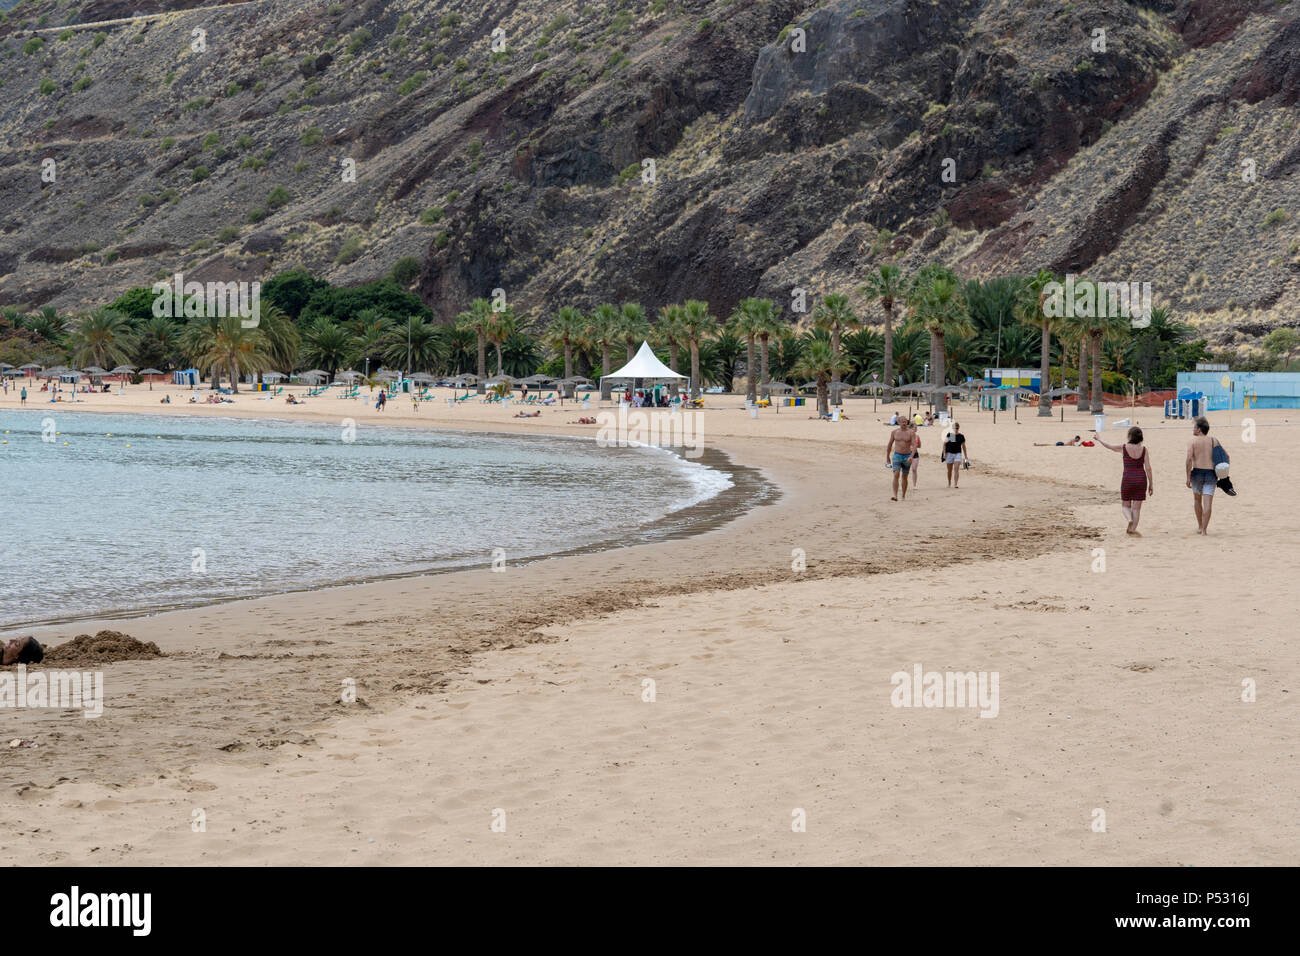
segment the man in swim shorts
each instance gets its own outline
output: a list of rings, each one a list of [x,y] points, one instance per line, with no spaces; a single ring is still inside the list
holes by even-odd
[[[1187,485],[1194,493],[1194,508],[1198,523],[1198,535],[1207,535],[1212,511],[1212,503],[1217,481],[1213,458],[1213,453],[1217,440],[1209,437],[1209,423],[1205,417],[1197,417],[1194,422],[1194,434],[1188,446],[1186,461]]]
[[[915,448],[916,434],[908,424],[902,424],[891,432],[889,443],[886,450],[887,464],[893,472],[893,496],[890,500],[899,501],[899,491],[900,473],[902,480],[902,498],[905,500],[912,459]]]

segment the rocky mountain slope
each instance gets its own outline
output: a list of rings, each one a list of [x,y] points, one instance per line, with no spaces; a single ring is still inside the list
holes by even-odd
[[[1223,344],[1250,340],[1274,324],[1293,324],[1300,300],[1300,128],[1300,4],[1263,0],[611,0],[434,0],[279,0],[208,7],[182,0],[24,0],[0,24],[0,303],[79,309],[181,269],[190,278],[260,278],[299,264],[336,283],[371,280],[408,254],[423,263],[416,289],[442,318],[500,287],[518,311],[546,315],[559,305],[638,299],[651,310],[669,301],[704,297],[723,316],[740,298],[759,293],[788,306],[793,291],[854,293],[866,268],[887,258],[910,267],[938,259],[973,277],[1051,268],[1114,281],[1151,281],[1155,298]],[[76,24],[160,12],[165,16],[82,30]]]

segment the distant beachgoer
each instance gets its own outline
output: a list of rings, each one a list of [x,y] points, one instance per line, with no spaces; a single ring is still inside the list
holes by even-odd
[[[43,660],[44,652],[40,644],[31,636],[9,640],[4,646],[0,658],[1,665],[39,663]]]
[[[1120,491],[1122,512],[1128,521],[1127,534],[1140,537],[1137,528],[1142,504],[1149,493],[1154,494],[1152,471],[1148,450],[1143,446],[1143,433],[1139,427],[1129,427],[1126,444],[1112,446],[1095,433],[1095,440],[1104,447],[1122,454],[1124,465]]]
[[[1186,460],[1187,486],[1194,492],[1194,508],[1198,524],[1198,535],[1208,535],[1208,527],[1211,517],[1217,478],[1214,461],[1214,448],[1221,445],[1217,439],[1210,438],[1208,434],[1210,427],[1207,418],[1199,417],[1194,420],[1194,435],[1188,446]]]
[[[902,499],[905,500],[909,477],[913,459],[913,445],[917,437],[909,424],[900,423],[898,427],[892,432],[886,450],[886,462],[893,472],[892,486],[893,492],[892,501],[899,501],[899,491],[900,473],[902,480]]]
[[[1081,436],[1075,435],[1073,439],[1067,442],[1060,441],[1053,443],[1033,443],[1035,447],[1050,447],[1054,446],[1058,447],[1067,446],[1079,446],[1083,444]]]
[[[385,390],[381,388],[377,399],[376,408],[382,412],[385,408],[387,399]]]
[[[889,421],[889,426],[894,427],[898,425],[899,421],[899,416],[897,412],[893,412]]]
[[[914,443],[910,473],[911,482],[914,488],[919,486],[919,468],[921,441],[918,431],[919,426],[912,422],[911,429],[914,439]]]
[[[946,465],[949,486],[953,488],[959,487],[959,479],[963,463],[969,461],[966,449],[966,437],[960,433],[960,424],[954,423],[950,434],[945,437],[941,459]]]
[[[20,404],[25,405],[27,402],[27,390],[25,386],[21,389],[20,396]]]

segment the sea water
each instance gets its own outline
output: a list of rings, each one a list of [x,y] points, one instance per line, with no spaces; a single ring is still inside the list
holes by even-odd
[[[626,544],[666,516],[714,496],[732,484],[725,474],[659,449],[598,447],[592,438],[505,436],[361,425],[351,435],[340,425],[268,420],[131,415],[10,409],[0,416],[0,539],[0,629],[95,615],[146,611],[424,571],[514,561],[571,549]]]

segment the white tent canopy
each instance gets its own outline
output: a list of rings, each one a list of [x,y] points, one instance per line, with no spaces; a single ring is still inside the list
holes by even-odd
[[[687,380],[688,376],[677,373],[661,362],[653,352],[647,342],[643,341],[642,345],[631,361],[615,372],[602,376],[602,380],[607,379]]]

